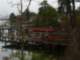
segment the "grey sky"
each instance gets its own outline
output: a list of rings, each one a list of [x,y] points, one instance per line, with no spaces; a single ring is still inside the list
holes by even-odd
[[[30,7],[30,11],[38,13],[36,12],[38,12],[38,8],[41,6],[39,5],[41,1],[44,1],[42,0],[32,0]],[[58,6],[57,1],[58,0],[48,0],[48,3],[56,8]],[[28,0],[27,1],[25,0],[22,2],[24,3],[23,5],[24,7],[23,9],[24,11],[28,3]],[[18,11],[17,9],[16,6],[13,6],[11,9],[11,11],[19,12]],[[19,3],[19,0],[17,0],[17,2],[13,1],[12,5],[18,2]],[[7,0],[9,1],[11,0]],[[10,3],[9,5],[11,5]],[[26,2],[26,3],[25,4],[25,2]]]
[[[20,2],[18,1],[20,0],[0,0],[0,17],[9,15],[11,12],[18,13],[18,12],[17,8],[15,4]],[[38,12],[39,4],[41,1],[44,1],[42,0],[33,0],[30,7],[30,11],[38,13],[36,12]],[[57,6],[58,8],[57,0],[48,0],[48,3],[52,6],[56,8]],[[24,9],[23,9],[24,11],[27,5],[28,1],[28,0],[27,1],[25,0],[24,0],[23,4],[24,2]],[[78,4],[80,3],[76,4],[76,6],[79,6],[80,4]],[[25,2],[26,2],[26,3],[25,4]]]

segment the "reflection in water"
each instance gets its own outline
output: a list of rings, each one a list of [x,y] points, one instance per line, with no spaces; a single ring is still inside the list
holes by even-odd
[[[22,55],[20,50],[12,50],[11,54],[10,55],[10,59],[13,60],[21,60],[22,59]],[[23,56],[24,60],[31,60],[32,55],[31,52],[24,51]]]
[[[53,55],[43,54],[45,53],[33,53],[32,56],[32,60],[56,60]]]
[[[29,51],[24,51],[23,56],[24,59],[23,60],[59,60],[60,57],[59,54],[58,50],[56,54],[56,50],[54,54],[53,52],[52,54],[48,52],[44,53],[46,52],[34,51],[35,52]],[[22,60],[22,56],[21,50],[7,50],[9,49],[6,50],[2,49],[4,50],[0,52],[5,52],[4,53],[3,60],[5,57],[9,58],[9,60]],[[61,53],[62,53],[62,52],[61,51]],[[0,58],[0,60],[1,60],[1,59]],[[3,54],[3,53],[2,53],[2,54]]]
[[[27,51],[29,52],[25,51],[24,52],[24,60],[56,60],[55,56],[53,55],[43,53],[35,52],[31,52]],[[10,55],[10,60],[21,60],[21,55],[22,57],[21,51],[19,49],[18,51],[12,50],[11,54]]]
[[[56,55],[54,52],[54,54],[52,53],[53,54],[49,53],[42,52],[38,51],[40,52],[36,51],[32,52],[33,51],[24,51],[23,56],[24,60],[58,60],[59,56],[57,55],[59,55],[57,51]],[[21,50],[6,50],[2,49],[4,50],[0,52],[2,52],[1,55],[3,55],[4,54],[3,59],[5,59],[5,57],[9,58],[9,60],[23,60],[21,59],[22,55]],[[5,53],[3,53],[3,52],[4,52]],[[1,60],[1,57],[0,59]]]
[[[60,57],[64,55],[61,55],[61,53],[63,53],[63,50],[62,49],[60,49],[61,47],[59,46],[60,48],[57,48],[53,50],[48,49],[47,51],[44,49],[44,51],[42,50],[41,52],[39,49],[38,51],[23,51],[23,57],[24,59],[23,60],[59,60]],[[22,51],[21,50],[14,50],[12,49],[12,50],[11,49],[4,49],[2,48],[0,49],[0,54],[2,54],[0,55],[0,60],[3,60],[1,59],[1,55],[4,55],[3,58],[4,60],[8,58],[9,60],[22,60]],[[1,44],[4,45],[4,44]],[[62,52],[61,51],[62,51]]]

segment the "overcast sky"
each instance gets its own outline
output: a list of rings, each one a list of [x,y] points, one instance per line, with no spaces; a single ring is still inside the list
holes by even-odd
[[[10,14],[11,12],[18,13],[18,8],[17,10],[16,4],[19,3],[19,0],[0,0],[0,16],[5,16]],[[30,11],[32,11],[37,13],[38,11],[39,5],[41,1],[44,1],[42,0],[38,1],[40,0],[35,0],[31,2]],[[48,1],[51,5],[52,3],[56,8],[57,6],[56,0],[50,0]],[[28,1],[24,0],[23,4],[24,3],[23,7],[24,5],[24,11],[28,3]],[[25,4],[25,2],[26,2],[26,3]]]
[[[9,15],[11,12],[18,13],[18,8],[17,10],[16,4],[19,3],[19,0],[0,0],[0,17]],[[41,1],[44,1],[42,0],[33,0],[30,7],[30,11],[35,12],[37,13],[38,11],[39,5]],[[57,0],[48,0],[48,3],[52,6],[56,8],[58,7]],[[24,9],[23,9],[24,11],[28,3],[28,0],[24,0],[23,4],[24,3],[23,7],[24,5]],[[80,4],[76,4],[78,7]]]

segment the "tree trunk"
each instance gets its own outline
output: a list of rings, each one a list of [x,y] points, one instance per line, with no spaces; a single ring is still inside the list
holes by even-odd
[[[67,48],[66,49],[63,60],[80,60],[80,47],[79,49],[80,43],[79,45],[80,41],[79,39],[80,39],[79,35],[80,37],[80,29],[76,28],[75,27],[72,31],[70,37],[71,35],[71,40]]]

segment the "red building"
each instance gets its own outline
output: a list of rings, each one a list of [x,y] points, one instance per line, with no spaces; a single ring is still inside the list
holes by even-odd
[[[33,27],[29,29],[30,38],[32,38],[30,41],[44,43],[44,42],[48,43],[52,43],[53,42],[54,44],[55,41],[58,42],[66,40],[65,39],[65,34],[66,36],[65,32],[57,30],[56,28],[46,27]]]

